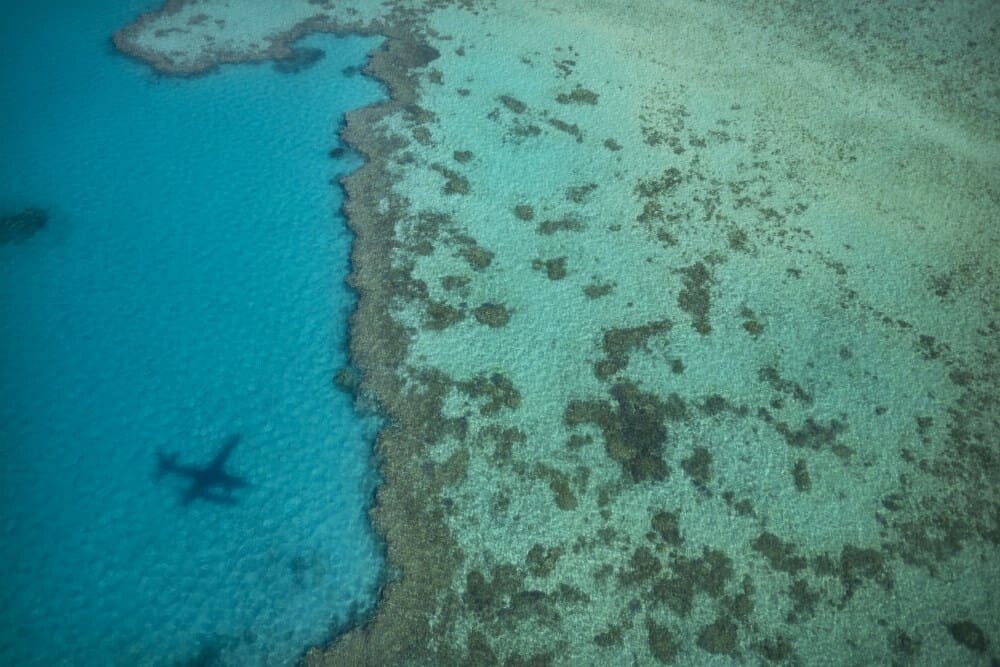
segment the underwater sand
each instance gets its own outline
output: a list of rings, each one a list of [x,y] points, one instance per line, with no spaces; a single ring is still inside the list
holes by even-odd
[[[344,138],[369,159],[345,181],[347,216],[355,233],[352,281],[362,295],[351,329],[353,361],[365,373],[359,396],[376,398],[387,423],[377,442],[383,480],[372,517],[388,548],[388,585],[372,620],[306,659],[311,664],[992,664],[1000,655],[998,456],[1000,120],[999,10],[989,2],[935,4],[607,2],[288,2],[172,2],[117,35],[116,44],[166,73],[197,73],[221,63],[285,57],[288,41],[312,30],[386,35],[365,71],[389,85],[391,101],[349,114]]]

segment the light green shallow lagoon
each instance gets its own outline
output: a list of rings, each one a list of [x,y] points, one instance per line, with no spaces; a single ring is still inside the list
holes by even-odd
[[[281,57],[288,40],[312,30],[386,35],[366,71],[388,83],[393,100],[349,115],[344,136],[369,162],[346,180],[346,210],[356,234],[351,281],[362,294],[352,327],[352,353],[362,376],[358,397],[377,403],[388,422],[377,443],[384,479],[372,517],[386,540],[390,569],[382,602],[370,622],[306,658],[312,664],[640,665],[653,664],[991,665],[1000,660],[998,453],[1000,352],[1000,92],[999,11],[992,3],[734,2],[289,2],[272,9],[265,2],[171,2],[118,35],[119,46],[170,74],[198,72],[221,62]]]

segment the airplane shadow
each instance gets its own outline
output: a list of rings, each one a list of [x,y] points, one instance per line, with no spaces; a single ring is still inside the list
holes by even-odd
[[[171,475],[189,480],[190,484],[179,497],[179,504],[184,507],[199,499],[214,504],[231,506],[237,504],[237,499],[234,495],[234,491],[251,486],[245,478],[225,472],[225,463],[241,438],[239,433],[228,436],[220,449],[208,463],[202,466],[178,463],[179,452],[165,453],[157,450],[157,466],[155,478],[160,480],[167,475]]]

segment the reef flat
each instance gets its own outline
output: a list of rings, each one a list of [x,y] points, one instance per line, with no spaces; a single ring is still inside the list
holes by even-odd
[[[950,4],[603,2],[270,2],[171,1],[115,35],[116,46],[169,74],[199,74],[222,63],[294,58],[293,39],[312,31],[385,35],[364,71],[388,86],[391,100],[350,113],[342,135],[368,162],[343,181],[355,241],[351,282],[361,294],[351,340],[361,399],[374,402],[388,421],[377,442],[384,479],[372,515],[392,568],[374,618],[305,658],[312,665],[463,664],[989,664],[1000,656],[998,441],[1000,434],[1000,228],[1000,55],[995,48],[1000,11],[988,1]]]

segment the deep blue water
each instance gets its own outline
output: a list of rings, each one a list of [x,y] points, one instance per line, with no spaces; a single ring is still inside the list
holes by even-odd
[[[23,243],[0,245],[0,653],[0,664],[166,664],[215,656],[226,664],[285,664],[371,606],[380,575],[380,551],[365,514],[376,482],[370,453],[377,420],[354,413],[351,398],[335,389],[331,378],[346,361],[347,320],[355,298],[344,285],[351,236],[338,212],[342,194],[330,180],[359,164],[357,157],[330,158],[342,114],[384,94],[373,81],[341,71],[362,64],[377,41],[314,36],[304,42],[325,49],[326,57],[304,72],[283,75],[267,64],[228,67],[210,76],[187,80],[156,77],[148,68],[114,53],[108,36],[150,3],[101,0],[88,2],[3,3],[0,13],[0,216],[34,206],[48,211],[48,225]],[[156,479],[156,451],[175,452],[181,464],[204,464],[235,435],[240,436],[225,469],[249,481],[225,504],[198,500],[182,506],[186,481],[170,474]]]

